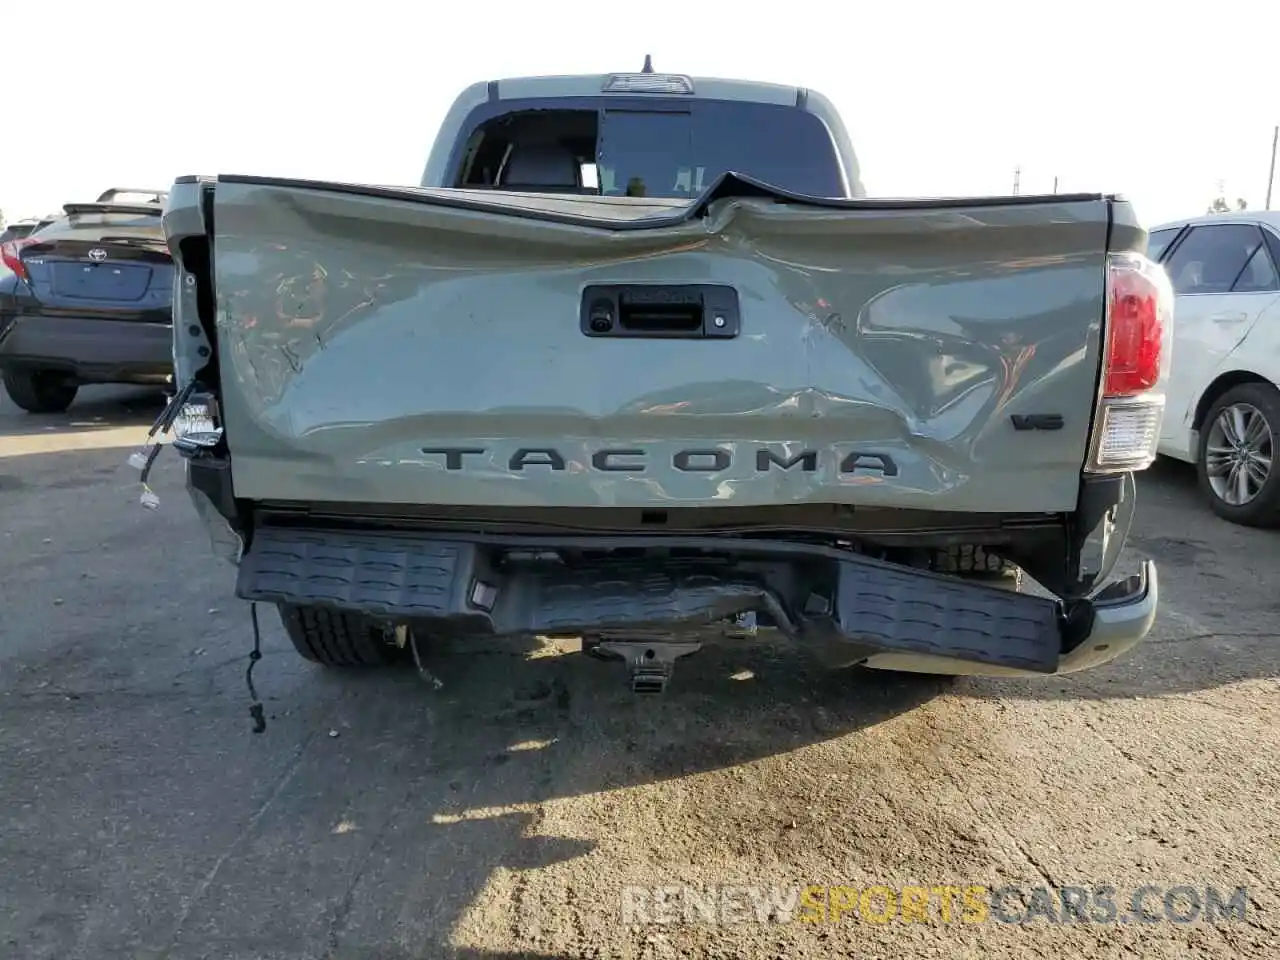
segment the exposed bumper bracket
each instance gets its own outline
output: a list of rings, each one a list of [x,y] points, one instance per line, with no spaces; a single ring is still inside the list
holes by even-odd
[[[466,635],[588,635],[616,644],[639,687],[662,689],[670,678],[670,663],[691,649],[701,627],[736,622],[738,632],[758,614],[791,636],[840,649],[849,662],[874,661],[889,656],[987,666],[1004,673],[1043,674],[1059,673],[1092,629],[1105,631],[1114,618],[1116,633],[1132,632],[1135,643],[1150,627],[1150,618],[1129,612],[1138,597],[1154,604],[1154,576],[1141,578],[1121,596],[1109,592],[1068,619],[1061,602],[881,562],[834,548],[774,541],[701,537],[540,537],[535,544],[515,536],[444,537],[425,533],[389,533],[280,526],[257,528],[238,569],[237,595],[246,600],[324,606]]]

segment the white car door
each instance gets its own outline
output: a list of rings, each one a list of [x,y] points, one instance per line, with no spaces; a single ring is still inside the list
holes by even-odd
[[[1246,222],[1218,222],[1193,226],[1177,243],[1164,263],[1175,293],[1173,353],[1161,441],[1161,453],[1192,461],[1191,423],[1201,395],[1218,374],[1224,361],[1242,343],[1260,316],[1280,298],[1277,272],[1259,226]]]

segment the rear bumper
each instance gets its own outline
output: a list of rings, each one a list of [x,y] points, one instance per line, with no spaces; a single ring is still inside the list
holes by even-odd
[[[1089,633],[1077,646],[1060,654],[1055,674],[1068,674],[1100,666],[1128,652],[1145,638],[1153,626],[1158,607],[1158,573],[1153,561],[1144,559],[1137,574],[1113,585],[1117,588],[1112,598],[1093,601]],[[1027,671],[1007,668],[1000,665],[896,652],[890,652],[870,657],[865,664],[868,668],[964,676],[1014,677],[1027,675]]]
[[[0,367],[33,367],[64,372],[83,382],[158,384],[165,383],[172,373],[172,325],[168,324],[89,318],[20,314],[0,317]]]
[[[328,607],[449,632],[453,636],[619,633],[704,627],[750,612],[800,640],[811,642],[831,665],[862,663],[876,668],[935,673],[1028,676],[1071,672],[1104,663],[1134,646],[1150,631],[1159,597],[1154,565],[1145,562],[1139,575],[1114,585],[1104,600],[1079,603],[1068,610],[1058,601],[884,563],[828,547],[705,537],[540,537],[534,542],[511,536],[469,537],[267,526],[258,529],[239,563],[236,593],[245,600]]]

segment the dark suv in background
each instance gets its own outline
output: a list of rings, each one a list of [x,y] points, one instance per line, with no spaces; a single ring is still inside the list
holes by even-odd
[[[166,384],[172,376],[171,316],[173,267],[160,224],[166,191],[112,188],[92,202],[66,204],[60,217],[38,224],[24,236],[0,240],[0,376],[12,401],[24,410],[35,413],[62,412],[71,405],[82,383]]]

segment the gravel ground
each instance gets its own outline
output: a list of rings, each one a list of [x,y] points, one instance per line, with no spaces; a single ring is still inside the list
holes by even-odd
[[[430,664],[444,685],[432,691],[412,672],[336,678],[294,656],[272,611],[263,610],[265,655],[254,674],[270,715],[266,734],[252,735],[243,675],[252,638],[247,607],[232,597],[233,567],[214,558],[181,486],[178,457],[167,453],[156,465],[159,511],[143,511],[125,457],[159,408],[147,393],[95,389],[60,418],[29,417],[0,405],[0,794],[0,957],[67,960],[119,958],[718,957],[1274,957],[1280,949],[1280,737],[1277,534],[1227,526],[1198,504],[1189,470],[1161,464],[1142,479],[1132,553],[1160,564],[1163,609],[1151,639],[1121,662],[1074,678],[1034,681],[901,682],[873,674],[827,673],[785,645],[766,641],[683,660],[667,697],[636,702],[619,670],[552,645],[531,653],[494,644],[467,658],[439,651]],[[619,911],[627,885],[719,885],[1114,886],[1122,914],[1139,886],[1249,887],[1245,919],[1221,923],[972,923],[875,921],[853,915],[825,923],[644,923]]]

